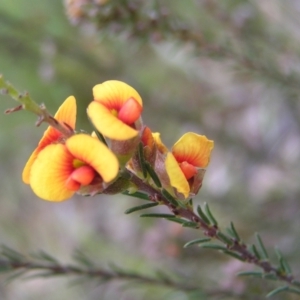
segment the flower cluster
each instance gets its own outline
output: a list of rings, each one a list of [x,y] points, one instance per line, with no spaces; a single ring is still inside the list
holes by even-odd
[[[143,125],[141,116],[143,107],[142,99],[137,91],[125,83],[113,80],[96,85],[93,89],[94,100],[88,105],[87,114],[95,130],[92,134],[84,133],[75,129],[76,117],[76,99],[72,96],[68,97],[53,117],[68,130],[61,132],[49,125],[38,145],[30,157],[23,171],[23,181],[30,185],[35,194],[41,198],[50,201],[62,201],[68,199],[76,192],[82,194],[94,195],[100,193],[117,193],[125,191],[133,191],[138,189],[126,174],[133,174],[141,178],[143,182],[156,189],[162,188],[178,199],[184,200],[196,195],[201,187],[203,178],[214,144],[204,136],[190,132],[183,135],[174,145],[170,151],[161,141],[159,133],[153,133],[147,126]],[[159,185],[155,182],[154,178],[145,171],[145,167],[159,180]]]

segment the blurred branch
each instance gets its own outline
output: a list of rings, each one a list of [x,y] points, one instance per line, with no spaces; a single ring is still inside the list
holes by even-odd
[[[280,53],[272,54],[264,52],[260,45],[251,45],[251,43],[244,45],[238,39],[224,33],[225,37],[223,42],[213,43],[206,38],[199,28],[195,28],[191,25],[177,16],[171,14],[166,5],[161,4],[157,1],[148,2],[135,0],[112,1],[101,1],[97,3],[94,1],[66,1],[66,7],[70,20],[76,23],[93,22],[102,34],[126,34],[130,39],[140,41],[145,41],[157,43],[171,40],[186,44],[192,45],[194,49],[194,55],[198,57],[204,56],[216,59],[226,59],[234,63],[233,68],[247,71],[269,81],[279,83],[283,86],[298,91],[300,83],[300,79],[299,74],[292,72],[286,74],[279,68],[278,57]],[[262,42],[265,42],[262,36]]]
[[[19,277],[32,278],[42,277],[47,278],[59,275],[64,276],[75,276],[85,280],[95,279],[102,283],[110,281],[133,281],[142,284],[160,286],[186,292],[192,292],[200,295],[221,296],[232,294],[225,290],[224,291],[220,290],[204,291],[197,286],[190,285],[190,280],[175,280],[163,272],[158,271],[156,277],[141,274],[111,265],[110,269],[96,268],[94,262],[90,260],[87,256],[77,250],[73,256],[75,264],[61,264],[58,260],[47,253],[40,251],[27,257],[20,253],[6,246],[2,246],[0,254],[0,273],[10,273],[11,276],[7,279],[14,279]]]

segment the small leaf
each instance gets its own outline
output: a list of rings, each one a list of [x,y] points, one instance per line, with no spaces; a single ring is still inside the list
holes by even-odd
[[[73,254],[73,259],[82,265],[87,267],[91,267],[90,268],[94,266],[94,263],[84,254],[80,251],[81,250],[76,249]]]
[[[14,262],[18,261],[23,261],[25,258],[22,254],[12,249],[5,245],[3,245],[1,246],[2,250],[1,252],[2,256],[3,256],[9,259],[9,260]]]
[[[58,260],[45,252],[42,250],[41,250],[37,253],[33,253],[31,256],[38,259],[52,263],[57,264],[59,264]]]
[[[255,235],[260,248],[262,254],[262,258],[266,260],[268,260],[269,256],[268,258],[268,254],[261,238],[259,234],[257,232],[256,235]]]
[[[279,288],[275,289],[266,295],[267,298],[269,298],[275,295],[288,290],[290,288],[287,286],[283,286],[281,287],[277,287]]]
[[[199,206],[198,204],[197,209],[198,214],[204,222],[208,225],[209,225],[211,224],[209,219],[208,218],[202,210],[200,204]]]
[[[264,273],[257,271],[244,271],[246,272],[241,272],[237,273],[237,276],[246,276],[257,277],[262,278],[264,277]]]
[[[175,215],[169,214],[159,214],[154,213],[152,214],[143,214],[139,216],[142,217],[147,217],[160,218],[171,219],[175,217]]]
[[[145,162],[145,166],[148,173],[155,184],[159,189],[160,187],[161,189],[162,185],[158,176],[152,167],[148,162]]]
[[[184,227],[195,228],[199,228],[199,224],[198,224],[194,222],[187,221],[183,223],[182,226]]]
[[[158,206],[158,203],[148,203],[146,204],[130,208],[125,211],[125,214],[129,214],[133,212],[149,208],[153,207]]]
[[[145,178],[147,177],[147,170],[144,157],[143,148],[143,144],[141,143],[139,143],[138,150],[138,157],[142,171],[144,179]]]
[[[240,241],[241,240],[237,232],[233,223],[234,222],[230,222],[230,228],[233,234],[237,241]]]
[[[250,248],[255,257],[259,260],[261,259],[261,257],[255,245],[254,244],[250,246]]]
[[[233,243],[234,242],[230,239],[231,238],[225,235],[225,234],[220,231],[218,231],[217,234],[216,234],[219,239],[223,242],[228,245],[232,245]]]
[[[188,221],[175,217],[173,218],[172,218],[167,219],[173,222],[180,223],[178,224],[183,224],[187,222]]]
[[[289,274],[293,273],[291,271],[291,269],[288,263],[283,257],[279,249],[275,248],[275,252],[278,258],[280,265],[281,268],[285,273]]]
[[[165,198],[172,204],[176,207],[178,206],[178,202],[176,200],[167,190],[163,189],[162,188],[162,193]]]
[[[137,192],[131,193],[127,191],[123,192],[122,194],[133,197],[145,200],[149,200],[148,201],[150,200],[148,195],[144,193],[140,192]]]
[[[221,245],[217,244],[202,244],[204,245],[199,245],[200,247],[205,248],[217,250],[227,251],[229,250],[225,247]]]
[[[196,239],[186,243],[183,247],[186,248],[192,245],[198,244],[206,242],[208,242],[212,239],[208,238],[199,238],[201,239]]]
[[[212,214],[209,207],[207,203],[205,201],[204,205],[204,209],[206,214],[213,225],[218,226],[218,224],[216,220]]]
[[[222,251],[226,254],[231,256],[241,261],[245,262],[247,260],[238,254],[232,251],[228,250],[227,250]]]

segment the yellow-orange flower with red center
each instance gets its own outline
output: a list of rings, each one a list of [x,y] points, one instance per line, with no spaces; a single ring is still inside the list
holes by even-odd
[[[93,137],[86,134],[78,134],[72,136],[65,141],[65,144],[50,144],[40,151],[31,167],[30,174],[30,184],[32,189],[36,195],[45,200],[54,201],[62,201],[69,198],[82,187],[101,181],[108,183],[115,179],[119,170],[119,164],[115,155],[101,142]]]
[[[166,168],[171,184],[178,192],[183,194],[186,199],[189,195],[190,189],[189,180],[197,174],[199,169],[205,168],[209,164],[211,152],[214,146],[214,142],[208,139],[204,136],[190,132],[183,135],[174,145],[171,152],[167,154],[166,161]]]
[[[127,140],[135,137],[138,135],[138,131],[135,127],[135,122],[139,120],[142,110],[142,100],[137,91],[130,86],[123,82],[114,80],[112,80],[96,85],[93,89],[94,100],[89,104],[87,112],[91,121],[97,130],[106,137],[116,140]]]
[[[37,147],[33,152],[27,162],[25,166],[22,174],[22,178],[25,183],[28,184],[30,183],[30,172],[32,165],[36,159],[39,152],[47,146],[53,143],[58,142],[63,138],[63,134],[52,127],[50,125],[46,130]],[[57,120],[61,123],[64,124],[71,129],[75,130],[76,116],[76,101],[74,97],[70,95],[63,103],[59,108],[54,117]]]

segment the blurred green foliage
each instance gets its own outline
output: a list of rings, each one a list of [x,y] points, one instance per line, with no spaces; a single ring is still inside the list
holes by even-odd
[[[299,101],[300,67],[299,1],[260,1],[256,0],[230,1],[203,0],[191,1],[110,1],[105,5],[96,5],[101,1],[64,1],[70,4],[78,3],[82,15],[75,17],[69,7],[69,21],[62,1],[5,0],[0,3],[0,72],[20,90],[27,90],[38,103],[44,103],[53,114],[65,98],[74,94],[78,103],[78,127],[90,131],[85,111],[92,98],[92,87],[96,84],[111,79],[123,80],[138,90],[144,100],[144,121],[152,130],[161,132],[162,138],[169,147],[186,131],[194,131],[215,140],[215,150],[204,181],[204,185],[196,200],[202,203],[206,200],[225,227],[233,220],[244,240],[254,241],[253,232],[259,231],[269,247],[278,246],[289,260],[296,275],[300,276],[299,251],[300,213],[300,106]],[[181,248],[188,239],[199,238],[199,233],[164,221],[139,219],[137,214],[126,216],[123,212],[134,204],[132,199],[119,196],[85,198],[77,197],[60,205],[39,200],[21,181],[22,168],[45,128],[34,128],[35,117],[24,111],[0,118],[0,188],[1,192],[0,233],[1,242],[26,253],[40,248],[66,261],[74,249],[79,248],[103,265],[112,263],[137,270],[153,272],[157,269],[173,271],[190,278],[204,288],[231,292],[233,296],[225,296],[221,299],[257,299],[270,290],[271,284],[254,280],[236,279],[235,273],[249,269],[243,264],[197,247]],[[126,287],[113,283],[96,286],[77,285],[71,288],[66,287],[66,280],[59,279],[37,279],[23,282],[15,281],[8,285],[0,283],[0,297],[5,300],[68,299],[196,299],[184,293],[153,287]],[[9,98],[1,96],[0,107],[2,111],[15,105]],[[136,10],[133,18],[125,8],[129,6]],[[286,295],[286,299],[295,299]]]

